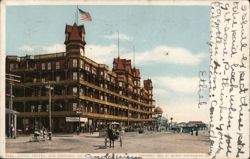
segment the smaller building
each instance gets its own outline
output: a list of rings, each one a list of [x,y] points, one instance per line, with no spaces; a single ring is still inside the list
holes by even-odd
[[[190,127],[195,127],[199,129],[197,130],[206,130],[208,128],[207,124],[206,124],[201,121],[190,121],[186,124]]]
[[[192,131],[190,130],[207,130],[208,126],[207,128],[207,124],[206,124],[201,121],[188,121],[190,122],[185,123],[187,122],[181,122],[176,124],[174,128],[176,131],[181,132],[188,133]]]
[[[154,126],[153,130],[160,131],[162,130],[163,122],[163,116],[162,118],[163,111],[161,107],[157,106],[154,110],[153,112]],[[167,128],[163,128],[164,130]]]

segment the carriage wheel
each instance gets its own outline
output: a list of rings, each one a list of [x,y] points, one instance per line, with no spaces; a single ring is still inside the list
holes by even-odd
[[[107,148],[107,137],[105,137],[105,148]]]

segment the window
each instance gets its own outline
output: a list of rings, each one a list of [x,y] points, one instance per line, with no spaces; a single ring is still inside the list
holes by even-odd
[[[84,61],[80,60],[80,68],[83,68],[83,62]]]
[[[119,82],[119,86],[122,87],[122,82]]]
[[[14,69],[14,64],[10,64],[10,71]]]
[[[80,90],[80,95],[84,95],[84,91],[82,87]]]
[[[73,87],[73,95],[77,95],[77,87]]]
[[[65,33],[65,39],[67,42],[68,38],[68,33]]]
[[[38,112],[41,112],[42,106],[40,105],[38,105]]]
[[[56,62],[56,69],[60,69],[60,62]]]
[[[56,76],[56,81],[59,82],[60,80],[60,76]]]
[[[45,78],[43,78],[40,80],[44,83],[45,82]]]
[[[73,72],[73,80],[77,80],[78,76],[77,78],[77,72]]]
[[[84,76],[81,72],[80,76],[80,80],[83,80]]]
[[[42,63],[42,70],[45,70],[45,63]]]
[[[48,70],[51,70],[51,63],[48,63]]]
[[[80,48],[80,55],[83,56],[84,56],[84,52],[83,48]]]
[[[33,105],[31,105],[31,112],[34,112],[35,110],[35,106]]]
[[[86,64],[85,65],[85,69],[86,71],[90,71],[90,66]]]
[[[77,59],[73,59],[73,67],[76,68],[77,66]]]
[[[100,71],[100,75],[103,76],[103,71]]]
[[[104,70],[104,78],[106,79],[107,78],[107,74]]]
[[[129,82],[133,82],[132,81],[131,77],[128,78]]]
[[[73,103],[72,106],[74,112],[77,108],[77,103]]]
[[[92,68],[92,73],[95,74],[96,74],[96,68]]]

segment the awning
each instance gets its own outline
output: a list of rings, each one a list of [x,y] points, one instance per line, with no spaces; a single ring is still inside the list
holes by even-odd
[[[17,111],[6,108],[5,110],[6,114],[19,114],[19,112],[17,112]]]

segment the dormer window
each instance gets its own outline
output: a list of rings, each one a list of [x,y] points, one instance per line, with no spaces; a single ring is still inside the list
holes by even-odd
[[[65,33],[65,41],[69,40],[68,39],[68,35],[69,37],[68,33]]]
[[[84,53],[83,48],[80,48],[80,55],[83,56],[84,56]]]
[[[82,33],[82,41],[84,41],[84,33]]]
[[[73,67],[76,68],[77,66],[77,59],[73,59]]]

